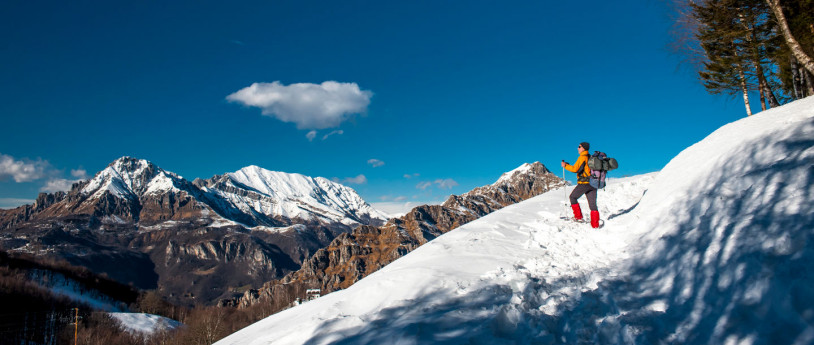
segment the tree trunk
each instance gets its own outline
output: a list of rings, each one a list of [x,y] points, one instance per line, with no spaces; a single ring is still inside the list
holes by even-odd
[[[814,75],[811,73],[807,71],[803,70],[802,73],[804,77],[806,86],[807,92],[806,96],[809,96],[814,95]]]
[[[765,72],[762,63],[762,58],[760,52],[761,44],[758,40],[755,27],[755,22],[747,21],[743,13],[739,12],[738,14],[743,27],[749,32],[745,37],[749,50],[751,50],[752,60],[758,80],[761,94],[761,104],[762,110],[766,110],[766,100],[768,100],[769,106],[771,109],[780,105],[773,93],[765,76]]]
[[[763,83],[765,90],[766,95],[769,105],[770,108],[780,107],[780,104],[775,95],[767,79],[762,75],[763,79]]]
[[[751,116],[752,113],[749,101],[748,93],[748,89],[744,72],[742,67],[738,62],[737,67],[738,71],[744,100],[747,116]]]
[[[766,78],[764,72],[764,70],[759,60],[753,60],[754,65],[756,74],[758,78],[761,98],[761,102],[762,110],[766,110],[765,102],[768,101],[768,103],[770,108],[778,107],[780,105],[772,91]]]
[[[804,67],[808,72],[814,74],[814,60],[806,54],[799,42],[793,37],[781,7],[779,0],[766,0],[776,17],[779,26],[786,42],[791,51],[797,59]]]
[[[800,75],[799,70],[799,66],[796,60],[793,55],[790,55],[790,68],[792,76],[792,82],[793,96],[795,100],[803,98],[802,91],[803,81]]]

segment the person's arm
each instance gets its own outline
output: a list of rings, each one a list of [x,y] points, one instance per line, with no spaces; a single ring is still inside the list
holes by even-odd
[[[579,157],[574,165],[571,165],[566,162],[565,161],[563,167],[567,170],[574,173],[577,173],[579,168],[581,165],[583,161],[587,161],[587,157],[583,155],[579,155],[581,156]]]

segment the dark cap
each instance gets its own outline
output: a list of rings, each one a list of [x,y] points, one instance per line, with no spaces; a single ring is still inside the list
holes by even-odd
[[[587,142],[584,142],[580,143],[580,145],[585,151],[589,151],[590,147],[590,144]]]

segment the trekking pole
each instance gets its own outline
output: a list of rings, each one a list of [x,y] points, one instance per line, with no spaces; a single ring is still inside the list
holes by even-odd
[[[567,203],[566,201],[567,197],[567,193],[565,181],[565,169],[563,165],[562,169],[562,173],[564,184],[564,198],[563,200],[566,205]]]
[[[564,204],[564,214],[563,219],[568,219],[569,215],[567,195],[567,182],[565,179],[565,169],[563,165],[562,169],[562,173],[564,185],[563,184],[564,196],[563,202]]]

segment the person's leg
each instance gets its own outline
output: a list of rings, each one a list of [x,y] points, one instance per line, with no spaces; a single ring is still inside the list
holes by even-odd
[[[588,185],[582,184],[578,184],[571,193],[569,198],[571,203],[571,207],[573,211],[575,220],[582,220],[583,218],[580,206],[578,202],[578,198],[593,188]]]
[[[597,189],[594,188],[589,186],[589,190],[586,190],[585,193],[589,206],[590,211],[598,211],[597,204]]]
[[[590,190],[585,193],[585,194],[589,204],[590,212],[590,219],[592,228],[599,228],[599,214],[597,204],[597,190],[593,188]]]

